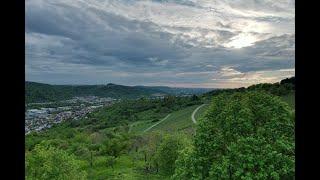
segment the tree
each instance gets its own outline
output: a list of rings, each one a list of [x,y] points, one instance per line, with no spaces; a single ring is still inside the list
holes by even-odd
[[[175,172],[172,178],[173,179],[179,180],[184,179],[195,179],[196,177],[197,176],[193,173],[195,172],[194,165],[195,161],[194,152],[194,148],[192,145],[188,145],[181,151],[180,151],[177,159],[175,163]]]
[[[171,175],[174,173],[175,169],[175,161],[177,160],[179,153],[186,145],[185,139],[181,136],[175,135],[166,135],[164,138],[163,142],[162,142],[157,150],[155,160],[159,168],[162,173],[167,175]]]
[[[275,142],[275,146],[269,144],[265,137],[256,137],[250,136],[248,137],[243,137],[239,138],[236,142],[230,145],[228,151],[222,158],[217,161],[214,161],[210,172],[210,179],[293,179],[294,175],[294,152],[292,152],[292,148],[294,144],[289,144],[280,139]],[[285,152],[290,154],[284,154]]]
[[[200,98],[196,95],[192,95],[191,100],[194,101],[198,101],[199,99]]]
[[[205,116],[199,121],[195,138],[194,147],[194,151],[189,152],[190,156],[179,158],[191,162],[195,162],[192,168],[186,163],[178,163],[175,177],[185,176],[181,169],[192,169],[188,173],[199,179],[249,179],[254,177],[260,179],[294,179],[294,117],[288,105],[280,100],[280,98],[260,92],[246,92],[244,93],[222,94],[214,97],[211,105]]]
[[[145,145],[140,151],[143,155],[144,159],[145,169],[146,171],[150,171],[154,168],[151,167],[154,166],[157,172],[158,170],[158,163],[156,157],[156,153],[159,146],[162,141],[163,137],[163,135],[158,132],[152,132],[145,136],[143,141]]]
[[[125,139],[117,137],[116,138],[108,139],[108,140],[104,142],[104,146],[105,144],[103,151],[106,155],[111,156],[113,156],[115,158],[119,157],[126,149],[128,147],[128,143]]]
[[[75,159],[75,157],[71,155],[60,149],[55,148],[50,146],[47,146],[42,143],[35,146],[35,148],[31,151],[26,153],[26,179],[34,180],[40,179],[38,180],[47,179],[86,179],[86,172],[81,170],[81,166],[82,162]]]

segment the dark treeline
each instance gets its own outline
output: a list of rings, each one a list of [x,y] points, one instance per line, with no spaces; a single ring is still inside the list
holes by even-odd
[[[255,91],[261,91],[275,95],[280,96],[288,94],[294,91],[295,89],[295,77],[290,77],[292,78],[287,78],[276,83],[263,83],[252,85],[246,88],[242,87],[241,88],[229,89],[219,89],[211,91],[202,95],[205,97],[210,97],[214,95],[217,95],[221,93],[232,93],[236,92]]]
[[[177,95],[196,94],[200,94],[208,91],[211,89],[201,88],[180,88],[166,87],[158,86],[160,87],[144,86],[127,86],[114,84],[110,83],[106,85],[52,85],[40,83],[32,82],[26,82],[25,85],[26,89],[25,93],[26,101],[27,103],[48,102],[52,102],[70,99],[77,96],[90,96],[107,97],[119,99],[134,99],[142,97],[160,96],[169,95]]]
[[[33,82],[26,82],[25,86],[26,88],[25,94],[27,103],[40,102],[48,102],[65,100],[70,99],[77,96],[96,96],[101,97],[122,98],[137,98],[146,96],[150,96],[152,94],[159,93],[166,94],[161,91],[153,89],[142,88],[112,84],[110,83],[106,85],[52,85]]]

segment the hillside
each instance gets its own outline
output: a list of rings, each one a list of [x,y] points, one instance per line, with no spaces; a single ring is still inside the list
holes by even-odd
[[[173,133],[181,131],[186,132],[186,133],[191,135],[194,131],[195,125],[192,120],[191,118],[192,114],[196,109],[198,107],[202,105],[197,104],[199,105],[195,105],[184,108],[180,110],[178,110],[163,116],[162,120],[159,124],[159,121],[153,122],[152,120],[148,121],[139,121],[131,124],[130,131],[130,132],[137,133],[145,133],[159,131],[171,133]],[[208,106],[205,106],[201,108],[195,114],[195,119],[198,120],[205,112]],[[151,128],[149,127],[154,126]]]
[[[175,95],[195,94],[197,95],[200,94],[208,92],[213,90],[213,88],[179,88],[175,87],[159,86],[134,86],[137,87],[145,89],[161,91],[168,94]]]
[[[167,95],[182,95],[201,94],[209,91],[213,89],[199,88],[177,88],[161,86],[127,86],[114,84],[110,83],[106,85],[53,85],[27,81],[25,84],[26,89],[25,94],[27,103],[32,103],[47,102],[64,100],[69,99],[73,97],[80,96],[88,96],[109,97],[119,99],[127,98],[129,99],[143,97],[154,96],[152,97]]]
[[[56,101],[70,99],[77,96],[96,96],[100,97],[123,98],[135,98],[156,95],[162,95],[167,94],[159,90],[155,89],[142,88],[136,87],[119,85],[115,84],[99,85],[52,85],[33,82],[26,82],[25,85],[26,89],[25,94],[27,103]]]
[[[249,179],[260,175],[264,179],[272,179],[272,177],[281,177],[273,179],[291,179],[294,172],[294,140],[294,88],[292,81],[284,81],[287,83],[259,84],[247,88],[213,91],[202,96],[182,97],[168,96],[163,99],[143,99],[122,101],[111,106],[101,108],[82,119],[68,121],[58,124],[44,132],[27,134],[26,138],[27,176],[31,178],[34,174],[42,172],[40,160],[55,167],[61,167],[50,159],[68,158],[67,162],[80,165],[75,168],[80,172],[86,173],[88,179],[173,179],[189,179],[190,175],[194,174],[195,178],[204,176],[208,179],[227,179],[228,173],[225,159],[232,159],[231,167],[240,171],[231,173],[239,179],[243,176]],[[199,159],[207,160],[196,162],[203,165],[209,165],[202,175],[193,162]],[[195,118],[196,124],[192,120],[192,114]],[[261,162],[266,163],[261,165],[255,162]],[[261,145],[265,151],[260,151]],[[46,149],[49,145],[53,149]],[[64,171],[59,168],[57,172]],[[216,158],[213,154],[219,154]],[[205,148],[210,148],[208,152]],[[279,168],[269,168],[278,166]],[[47,156],[38,156],[44,154]]]
[[[215,95],[217,95],[223,93],[233,93],[237,92],[254,91],[260,91],[272,94],[273,95],[280,96],[286,96],[290,94],[294,94],[295,88],[295,77],[290,77],[292,78],[287,78],[280,81],[281,82],[273,83],[263,83],[252,85],[246,88],[242,87],[241,88],[227,89],[219,89],[213,90],[203,94],[202,97],[207,98],[209,98]]]

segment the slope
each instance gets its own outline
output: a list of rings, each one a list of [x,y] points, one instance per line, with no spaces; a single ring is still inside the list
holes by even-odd
[[[137,87],[120,85],[110,83],[106,85],[54,85],[32,82],[26,82],[25,85],[26,90],[25,93],[27,103],[42,102],[58,101],[63,100],[70,99],[77,96],[96,96],[100,97],[123,98],[137,98],[142,97],[151,96],[155,94],[159,95],[165,95],[166,93],[156,89],[141,88]]]

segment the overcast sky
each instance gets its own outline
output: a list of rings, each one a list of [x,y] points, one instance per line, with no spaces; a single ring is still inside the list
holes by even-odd
[[[253,84],[267,82],[275,82],[295,74],[295,0],[165,0],[26,0],[26,45],[26,80],[54,84],[101,84],[112,83],[128,85],[162,85],[182,87],[195,87],[228,88],[247,86]]]

